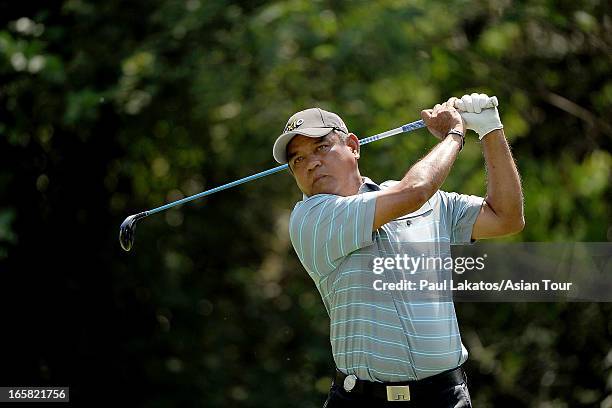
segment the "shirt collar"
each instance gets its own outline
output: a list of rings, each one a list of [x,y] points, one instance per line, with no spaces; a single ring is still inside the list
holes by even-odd
[[[381,190],[380,186],[367,177],[362,177],[362,184],[359,189],[357,193],[362,193],[370,191],[379,191]]]

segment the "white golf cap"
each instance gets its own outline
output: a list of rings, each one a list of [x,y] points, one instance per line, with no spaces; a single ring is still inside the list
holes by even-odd
[[[296,113],[289,119],[284,129],[284,133],[279,136],[274,143],[273,152],[274,159],[281,164],[287,163],[287,155],[286,150],[287,146],[294,136],[301,135],[309,137],[318,138],[326,135],[334,129],[342,132],[348,135],[348,130],[344,122],[337,114],[318,108],[311,108]]]

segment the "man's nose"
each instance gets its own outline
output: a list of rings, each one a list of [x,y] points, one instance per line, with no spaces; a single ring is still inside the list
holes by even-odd
[[[321,165],[321,163],[318,157],[316,156],[315,156],[308,159],[307,168],[308,171],[312,171],[313,170],[317,167]]]

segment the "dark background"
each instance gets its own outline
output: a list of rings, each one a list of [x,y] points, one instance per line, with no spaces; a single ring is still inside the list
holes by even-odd
[[[301,196],[289,174],[278,174],[148,218],[138,225],[135,246],[129,254],[122,251],[117,240],[119,223],[127,216],[274,166],[271,145],[292,112],[316,105],[340,113],[352,131],[362,138],[419,119],[419,111],[453,96],[479,91],[499,97],[501,118],[523,179],[527,227],[514,241],[611,241],[611,207],[612,19],[607,2],[575,1],[383,1],[377,2],[303,1],[69,1],[0,3],[0,259],[4,352],[0,355],[1,385],[69,385],[74,406],[116,405],[119,398],[139,407],[239,406],[244,407],[322,406],[333,366],[328,337],[328,319],[318,293],[291,249],[287,228],[289,211]],[[467,366],[474,406],[612,407],[612,306],[602,303],[458,303],[463,342],[471,353]],[[398,178],[436,142],[424,129],[366,146],[361,163],[362,173],[379,182]],[[477,138],[471,134],[443,189],[481,195],[486,193],[484,164]]]

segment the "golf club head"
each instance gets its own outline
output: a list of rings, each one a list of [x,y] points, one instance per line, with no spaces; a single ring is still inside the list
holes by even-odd
[[[120,227],[119,239],[121,247],[126,251],[130,251],[133,245],[135,237],[136,222],[140,219],[145,217],[149,214],[146,212],[141,212],[141,213],[129,216],[124,220]]]

